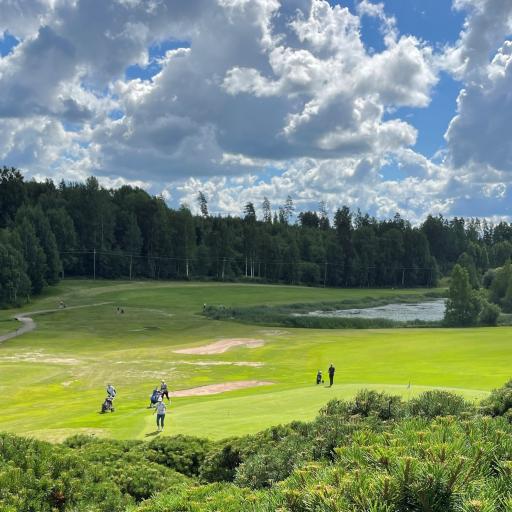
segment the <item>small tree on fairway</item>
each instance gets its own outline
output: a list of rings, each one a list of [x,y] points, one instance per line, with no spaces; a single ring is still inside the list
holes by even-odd
[[[452,271],[451,281],[445,315],[445,324],[452,326],[470,326],[476,324],[481,307],[480,300],[476,292],[472,289],[467,271],[457,264]]]

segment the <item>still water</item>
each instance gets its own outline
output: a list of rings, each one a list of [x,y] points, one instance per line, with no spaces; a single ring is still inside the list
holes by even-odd
[[[418,303],[394,304],[370,308],[337,310],[327,311],[313,311],[301,316],[345,318],[355,317],[373,319],[386,319],[405,322],[417,320],[424,321],[438,321],[442,320],[444,316],[446,303],[445,298],[431,301]]]

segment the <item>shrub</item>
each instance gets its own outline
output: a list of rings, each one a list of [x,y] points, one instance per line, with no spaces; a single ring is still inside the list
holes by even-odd
[[[482,308],[479,315],[478,320],[478,324],[484,326],[496,326],[501,313],[500,307],[495,304],[490,303],[485,299],[482,303]]]
[[[242,463],[243,451],[243,446],[242,441],[235,439],[217,443],[207,454],[200,469],[200,475],[201,479],[211,482],[216,482],[223,481],[230,482],[234,480],[238,466]]]
[[[96,438],[92,436],[79,435],[66,440],[64,444],[72,449],[83,460],[103,468],[109,474],[109,480],[116,484],[122,493],[129,495],[137,501],[146,499],[158,492],[189,481],[186,477],[167,467],[146,459],[148,445],[139,441],[120,441]]]
[[[73,512],[77,511],[104,512],[123,511],[131,501],[128,496],[124,496],[116,484],[110,481],[108,473],[102,468],[88,463],[65,448],[33,440],[25,439],[6,434],[0,434],[0,510],[22,512]]]
[[[208,451],[212,448],[212,443],[207,440],[194,437],[180,435],[173,437],[161,437],[152,441],[145,446],[145,455],[148,460],[168,467],[188,476],[197,476]]]
[[[311,445],[305,442],[304,438],[297,434],[286,436],[282,441],[273,445],[269,444],[264,445],[254,454],[246,459],[238,468],[236,472],[235,482],[239,485],[256,489],[260,488],[269,487],[275,482],[278,482],[289,476],[295,467],[307,461],[312,455]]]
[[[130,509],[129,512],[276,512],[275,508],[266,506],[264,493],[238,487],[232,484],[215,483],[201,486],[183,487],[171,492],[162,493],[145,502],[135,509]]]
[[[482,401],[481,407],[483,412],[494,417],[499,416],[505,416],[512,423],[512,380],[509,380],[505,385],[492,391],[489,397]]]
[[[439,390],[425,391],[419,396],[410,400],[408,405],[409,413],[412,415],[431,419],[440,416],[459,416],[464,412],[470,409],[471,405],[466,402],[461,396],[445,391]]]
[[[372,390],[363,390],[358,392],[350,406],[350,412],[365,417],[374,416],[382,420],[396,419],[402,416],[404,412],[402,400],[399,396],[394,396]]]
[[[507,512],[512,498],[512,473],[508,459],[512,447],[511,428],[503,422],[491,422],[479,418],[466,423],[445,418],[433,421],[415,418],[397,422],[389,432],[377,433],[365,429],[354,435],[351,442],[337,450],[337,459],[334,465],[309,464],[297,470],[275,490],[273,498],[274,509],[297,512],[318,511],[350,512],[354,511],[395,512],[429,511],[434,512]]]

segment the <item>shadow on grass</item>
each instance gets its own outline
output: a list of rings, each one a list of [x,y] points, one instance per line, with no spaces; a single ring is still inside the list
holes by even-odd
[[[145,434],[145,437],[148,437],[157,435],[161,432],[157,430],[158,431],[155,431]]]

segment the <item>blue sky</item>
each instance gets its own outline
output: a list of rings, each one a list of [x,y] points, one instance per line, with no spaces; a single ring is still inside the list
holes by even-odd
[[[15,37],[11,35],[6,31],[4,31],[0,38],[0,56],[3,57],[9,54],[16,47],[19,42]]]
[[[168,0],[145,9],[143,2],[115,3],[85,0],[52,5],[36,0],[14,0],[2,8],[0,35],[0,165],[20,166],[27,177],[81,180],[94,173],[106,187],[129,183],[164,196],[170,205],[194,204],[198,189],[208,196],[212,211],[239,214],[244,201],[259,203],[267,196],[276,209],[290,194],[299,209],[315,209],[322,200],[331,211],[343,203],[384,218],[398,212],[416,221],[431,213],[508,219],[512,166],[512,141],[508,125],[512,115],[512,3],[494,0],[281,0],[277,3],[266,0]]]

